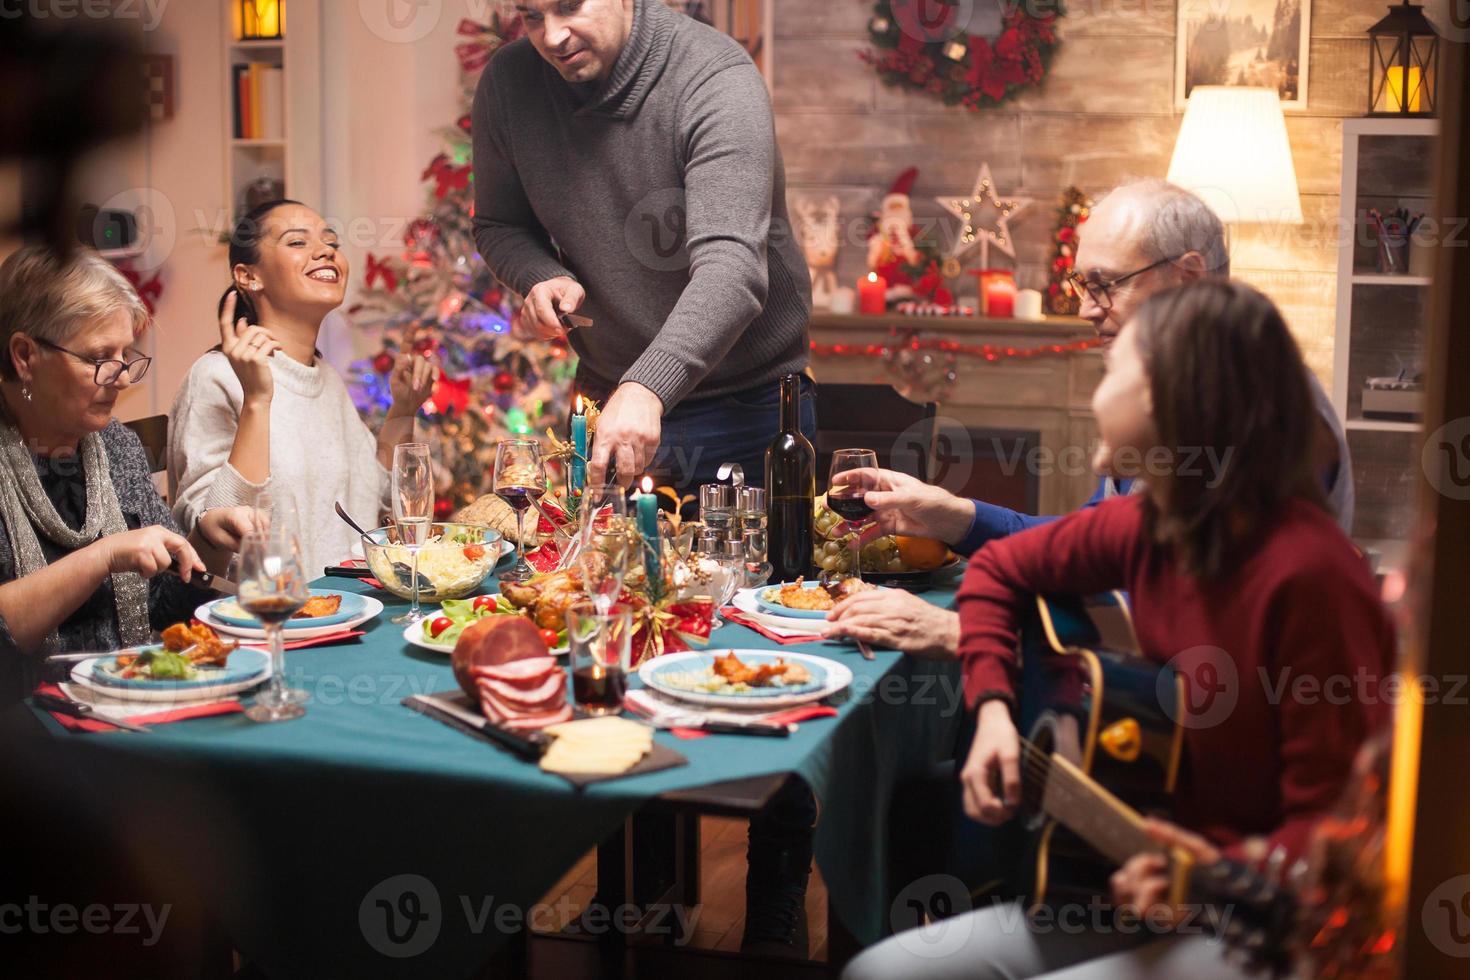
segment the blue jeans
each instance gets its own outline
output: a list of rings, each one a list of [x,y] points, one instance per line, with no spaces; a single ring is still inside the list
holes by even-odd
[[[764,455],[779,429],[779,381],[772,381],[767,385],[724,396],[680,404],[663,418],[661,444],[648,470],[657,486],[667,485],[682,493],[697,494],[698,485],[716,482],[716,473],[721,463],[736,462],[744,469],[746,486],[764,486]],[[814,382],[802,377],[801,429],[815,443],[817,425]]]

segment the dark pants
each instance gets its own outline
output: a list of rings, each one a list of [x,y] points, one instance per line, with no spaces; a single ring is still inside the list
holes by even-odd
[[[764,455],[779,429],[779,381],[758,388],[715,398],[680,404],[663,417],[661,444],[648,471],[657,486],[671,486],[681,494],[697,494],[700,484],[717,482],[716,473],[721,463],[736,462],[744,469],[746,486],[764,486]],[[805,377],[802,382],[801,427],[807,438],[815,443],[817,425],[814,383]]]

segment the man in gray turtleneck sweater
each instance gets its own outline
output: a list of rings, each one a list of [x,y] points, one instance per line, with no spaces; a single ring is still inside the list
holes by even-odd
[[[605,403],[587,476],[599,483],[611,461],[624,485],[647,468],[677,487],[711,481],[719,461],[737,460],[758,483],[765,449],[776,429],[777,378],[805,369],[811,280],[787,216],[784,179],[768,94],[760,73],[736,40],[670,9],[660,0],[525,0],[517,4],[528,36],[497,52],[480,80],[473,111],[477,244],[485,262],[501,281],[527,299],[515,329],[520,336],[547,338],[565,335],[559,314],[577,312],[595,324],[568,337],[579,358],[578,389]]]

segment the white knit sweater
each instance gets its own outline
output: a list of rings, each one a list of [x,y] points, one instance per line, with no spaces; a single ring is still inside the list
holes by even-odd
[[[228,463],[243,404],[243,388],[222,352],[212,351],[195,362],[178,393],[170,413],[168,476],[173,511],[182,528],[192,528],[200,515],[210,508],[250,504],[262,488],[285,489],[295,501],[301,521],[300,537],[308,572],[315,577],[324,567],[346,559],[357,536],[333,511],[338,500],[357,521],[372,528],[387,504],[391,477],[376,459],[376,439],[359,416],[340,375],[319,359],[308,367],[278,352],[270,361],[275,384],[270,413],[270,478],[265,484],[252,484]]]

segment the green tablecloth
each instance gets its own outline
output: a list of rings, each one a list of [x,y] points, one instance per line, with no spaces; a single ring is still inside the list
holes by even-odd
[[[527,909],[577,860],[647,801],[665,792],[780,772],[796,772],[814,789],[821,806],[815,853],[835,910],[852,934],[865,943],[879,939],[887,918],[884,875],[888,800],[896,780],[951,754],[960,716],[958,670],[880,651],[875,662],[864,661],[852,647],[818,642],[786,649],[832,657],[851,667],[856,681],[837,718],[810,721],[788,740],[720,735],[692,741],[657,735],[688,758],[690,765],[575,790],[563,780],[401,705],[403,697],[455,688],[447,657],[409,646],[388,618],[402,607],[393,601],[360,642],[287,653],[287,678],[313,695],[304,719],[260,726],[236,714],[163,726],[145,737],[119,734],[68,736],[60,745],[73,778],[128,798],[146,793],[170,801],[180,820],[178,866],[159,878],[186,877],[235,946],[272,976],[464,976],[486,960],[518,921],[501,907]],[[383,954],[380,882],[410,874],[429,907],[438,896],[437,933],[425,949],[406,959]],[[728,623],[713,636],[714,647],[773,648],[777,645],[742,627]],[[943,606],[953,602],[953,589],[938,589],[925,596]],[[337,589],[369,591],[358,583],[335,579],[318,584]]]

